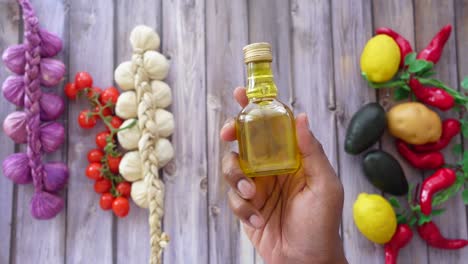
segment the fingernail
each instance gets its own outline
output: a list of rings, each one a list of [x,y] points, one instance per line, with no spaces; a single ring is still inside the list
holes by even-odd
[[[253,196],[253,188],[251,184],[247,180],[243,179],[237,183],[237,187],[240,193],[245,197],[249,197]]]
[[[263,226],[263,222],[262,218],[254,214],[255,215],[250,216],[249,220],[250,224],[256,228],[261,228]]]

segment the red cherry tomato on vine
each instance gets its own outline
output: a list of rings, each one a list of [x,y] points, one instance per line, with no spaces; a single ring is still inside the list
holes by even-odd
[[[94,97],[95,95],[99,95],[98,96],[102,93],[102,89],[98,87],[91,87],[93,88],[88,88],[87,97],[90,98]]]
[[[108,210],[112,209],[112,205],[114,200],[114,198],[111,193],[105,193],[101,195],[99,203],[101,208],[104,210]]]
[[[102,107],[102,112],[103,116],[108,116],[112,115],[112,111],[111,108],[107,107],[103,108]],[[96,106],[93,111],[93,112],[97,113],[99,112],[101,108],[100,106]]]
[[[110,135],[111,134],[107,131],[102,131],[104,132],[101,132],[96,135],[96,140],[95,138],[96,144],[99,148],[104,149],[107,144],[107,139]]]
[[[116,116],[113,116],[110,123],[111,123],[112,126],[117,129],[120,128],[121,124],[122,126],[123,120]]]
[[[93,83],[93,80],[90,74],[86,72],[78,72],[75,76],[75,84],[77,89],[80,90],[84,89],[85,88],[91,88]]]
[[[111,86],[111,87],[106,88],[101,94],[99,99],[100,101],[103,105],[107,104],[107,102],[111,102],[114,104],[116,103],[119,95],[119,92],[117,88]]]
[[[91,163],[95,162],[96,163],[100,163],[104,155],[104,152],[102,150],[98,149],[93,149],[89,151],[87,155],[88,161]]]
[[[109,167],[110,171],[115,174],[119,173],[119,165],[122,159],[122,157],[121,156],[115,157],[113,157],[110,155],[107,156],[107,160]]]
[[[81,127],[85,129],[93,128],[96,124],[97,123],[97,119],[95,115],[94,115],[88,110],[85,110],[81,111],[78,117],[78,122],[80,126]]]
[[[118,193],[122,196],[128,198],[130,196],[131,192],[131,184],[128,182],[122,182],[118,184],[116,190],[117,188]]]
[[[105,193],[110,191],[112,187],[112,184],[110,180],[106,178],[102,178],[104,179],[97,180],[94,185],[94,189],[96,193]]]
[[[78,92],[78,89],[77,89],[75,84],[73,83],[67,83],[65,86],[64,91],[66,96],[71,100],[75,100],[77,96]]]
[[[128,199],[124,197],[120,196],[115,199],[112,204],[113,213],[119,217],[124,217],[128,215],[129,211],[130,208]]]
[[[101,171],[102,167],[101,163],[93,162],[88,165],[86,169],[86,176],[91,179],[94,180],[100,180],[102,177]]]

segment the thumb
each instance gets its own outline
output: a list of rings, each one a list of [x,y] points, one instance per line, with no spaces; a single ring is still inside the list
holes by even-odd
[[[325,153],[321,144],[314,136],[309,127],[309,123],[307,115],[304,113],[299,113],[296,118],[296,132],[299,150],[302,157],[302,167],[303,167],[308,185],[311,186],[312,181],[319,181],[331,179],[331,177],[337,177]]]

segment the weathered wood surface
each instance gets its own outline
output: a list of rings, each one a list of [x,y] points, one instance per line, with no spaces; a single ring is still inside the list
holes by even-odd
[[[42,26],[64,38],[64,50],[60,56],[68,65],[68,77],[81,70],[91,71],[97,86],[104,88],[113,84],[113,69],[121,62],[130,59],[131,51],[127,36],[135,25],[144,24],[154,27],[161,37],[163,53],[171,59],[171,70],[167,80],[173,90],[174,102],[171,108],[176,118],[176,131],[172,138],[176,152],[176,158],[163,173],[166,184],[166,211],[163,225],[172,238],[164,256],[165,263],[263,263],[242,232],[242,228],[230,212],[226,200],[227,184],[223,181],[220,169],[222,155],[234,147],[218,141],[218,132],[226,120],[236,114],[239,108],[232,99],[233,87],[245,84],[245,71],[242,60],[242,47],[249,42],[266,41],[272,43],[275,57],[274,69],[282,100],[293,105],[295,113],[305,112],[311,117],[311,128],[324,147],[345,188],[342,234],[346,254],[350,263],[384,263],[382,247],[371,243],[361,236],[354,225],[351,212],[354,200],[359,192],[379,192],[364,179],[359,164],[361,158],[348,155],[343,151],[343,138],[352,114],[364,103],[379,100],[386,108],[392,104],[388,91],[374,92],[359,77],[359,54],[376,27],[389,26],[402,33],[419,49],[425,46],[437,29],[450,22],[455,28],[438,66],[439,76],[454,86],[468,73],[468,16],[468,0],[437,1],[433,0],[400,1],[368,0],[347,1],[265,0],[246,1],[210,0],[134,0],[77,1],[65,0],[33,1]],[[13,186],[5,177],[0,177],[0,263],[146,263],[148,258],[148,212],[133,205],[128,218],[118,219],[99,209],[98,197],[93,191],[92,184],[84,175],[87,151],[94,147],[94,136],[101,128],[86,132],[76,125],[77,114],[85,107],[83,101],[70,103],[62,120],[68,131],[67,143],[61,151],[47,158],[53,160],[62,158],[67,161],[71,171],[66,210],[52,221],[34,221],[29,214],[29,200],[32,194],[32,186]],[[464,263],[468,256],[468,250],[452,251],[429,249],[416,235],[410,246],[402,251],[399,260],[403,263]],[[14,0],[0,0],[0,51],[23,38],[19,10]],[[445,235],[453,237],[467,237],[467,212],[459,197],[447,204],[447,214],[436,219]],[[2,160],[20,146],[13,144],[2,132],[0,139]],[[423,180],[423,174],[402,162],[410,182]],[[0,97],[0,115],[2,119],[16,108]],[[375,147],[394,153],[393,141],[387,136]],[[0,82],[9,74],[5,67],[0,67]]]

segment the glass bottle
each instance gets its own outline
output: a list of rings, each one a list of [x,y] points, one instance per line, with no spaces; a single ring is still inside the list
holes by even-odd
[[[251,177],[275,175],[291,173],[296,172],[300,165],[300,157],[297,145],[294,116],[291,109],[276,99],[278,90],[273,78],[271,65],[272,59],[272,53],[270,44],[266,43],[254,43],[244,47],[244,60],[247,65],[247,74],[248,78],[247,95],[249,102],[247,106],[238,114],[236,121],[236,131],[239,147],[239,151],[240,167],[247,176]]]

